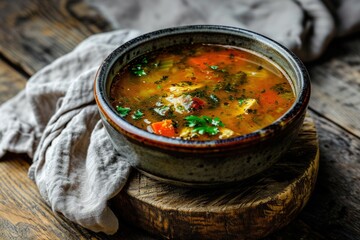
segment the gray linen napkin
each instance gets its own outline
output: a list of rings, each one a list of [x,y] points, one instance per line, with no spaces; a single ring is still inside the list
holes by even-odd
[[[174,0],[170,1],[166,0],[85,0],[102,11],[115,28],[134,28],[145,32],[167,27],[194,24],[216,24],[234,26],[252,30],[263,34],[283,44],[294,51],[303,61],[311,61],[317,59],[324,51],[332,39],[337,36],[342,36],[360,30],[360,0],[237,0]]]
[[[99,119],[99,114],[93,97],[93,85],[96,72],[104,58],[117,47],[139,34],[135,31],[122,30],[93,36],[84,41],[71,52],[55,61],[31,77],[23,91],[0,107],[0,158],[7,151],[19,153],[26,153],[33,158],[33,163],[30,168],[29,175],[36,183],[42,196],[54,211],[61,213],[70,220],[94,231],[102,231],[109,234],[115,233],[118,228],[118,220],[114,214],[107,205],[107,201],[118,193],[126,182],[131,167],[124,160],[128,153],[125,147],[121,153],[116,154]]]
[[[120,30],[112,32],[95,35],[85,40],[71,52],[55,61],[31,77],[25,89],[12,99],[0,106],[0,158],[8,151],[18,153],[26,153],[34,160],[28,174],[36,183],[42,196],[55,212],[59,212],[72,221],[96,232],[100,231],[110,234],[116,233],[118,226],[118,220],[107,204],[108,200],[120,192],[127,180],[131,168],[124,159],[132,154],[125,146],[119,154],[115,152],[101,123],[93,95],[93,84],[95,73],[102,61],[110,52],[123,43],[138,35],[137,31]],[[110,0],[111,8],[107,8],[106,16],[110,16],[113,8],[114,21],[132,19],[135,23],[131,27],[138,27],[145,31],[167,26],[201,23],[224,24],[249,28],[274,38],[293,50],[304,60],[310,60],[318,57],[335,34],[341,35],[359,29],[360,16],[359,11],[360,4],[354,0],[341,0],[334,12],[344,13],[349,10],[347,20],[341,21],[344,15],[339,14],[335,19],[323,2],[316,0],[270,0],[219,1],[212,0],[206,1],[156,1],[157,8],[148,7],[155,1],[121,1],[114,7],[114,0]],[[148,14],[159,14],[159,19],[149,17]],[[134,8],[137,12],[136,17],[125,18],[133,15]],[[139,9],[142,5],[146,11],[142,13]],[[352,3],[347,5],[341,3]]]

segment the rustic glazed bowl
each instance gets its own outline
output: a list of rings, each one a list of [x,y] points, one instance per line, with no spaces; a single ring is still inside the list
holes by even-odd
[[[110,54],[102,64],[96,76],[94,92],[102,120],[107,130],[114,147],[120,152],[126,147],[131,149],[128,159],[129,163],[143,173],[150,177],[173,184],[195,186],[212,186],[239,181],[259,173],[273,165],[286,151],[302,126],[310,95],[310,82],[308,74],[303,64],[295,55],[275,41],[253,32],[233,27],[208,25],[194,25],[160,30],[140,36],[122,45]],[[109,99],[109,92],[113,77],[117,72],[135,58],[152,51],[173,45],[189,43],[206,43],[236,46],[254,51],[277,64],[289,77],[293,85],[296,97],[296,101],[285,114],[270,125],[260,130],[241,136],[227,139],[207,141],[194,141],[169,138],[153,134],[133,126],[117,114],[115,109],[111,105]]]

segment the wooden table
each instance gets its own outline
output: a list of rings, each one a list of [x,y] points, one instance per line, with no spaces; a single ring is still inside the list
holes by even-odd
[[[316,123],[320,144],[320,169],[315,190],[308,204],[296,219],[283,229],[267,237],[267,239],[360,239],[360,34],[346,38],[334,41],[321,59],[307,66],[312,79],[312,95],[309,111]],[[110,26],[99,13],[79,0],[51,0],[47,1],[33,0],[0,1],[0,103],[4,102],[24,87],[28,78],[48,63],[70,51],[87,36],[100,32],[111,30]],[[91,232],[53,213],[41,198],[35,184],[26,176],[31,160],[23,155],[9,153],[0,160],[0,239],[152,239],[144,233],[122,222],[119,231],[114,237]]]

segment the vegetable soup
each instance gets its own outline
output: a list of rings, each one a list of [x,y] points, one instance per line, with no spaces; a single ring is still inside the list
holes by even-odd
[[[111,86],[110,95],[113,106],[121,117],[130,123],[149,132],[168,137],[203,141],[230,138],[253,132],[269,125],[284,114],[294,104],[295,98],[292,86],[284,73],[274,63],[257,54],[244,49],[221,45],[203,44],[191,44],[189,45],[179,45],[155,51],[141,56],[132,61],[115,75]]]

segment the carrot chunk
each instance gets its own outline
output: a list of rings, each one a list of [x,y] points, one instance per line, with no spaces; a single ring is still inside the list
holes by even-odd
[[[168,119],[165,119],[165,120],[158,122],[152,123],[151,126],[155,134],[156,134],[168,137],[174,137],[175,135],[175,129],[173,125],[172,120]]]
[[[277,99],[278,99],[277,95],[278,94],[274,91],[269,90],[261,94],[259,99],[261,104],[271,105],[274,104]]]
[[[219,64],[224,64],[235,63],[238,65],[244,63],[243,56],[232,50],[226,50],[222,51],[210,52],[204,53],[200,56],[189,57],[188,60],[188,64],[191,66],[196,67],[202,71],[209,70],[211,66],[215,67],[217,68]]]

